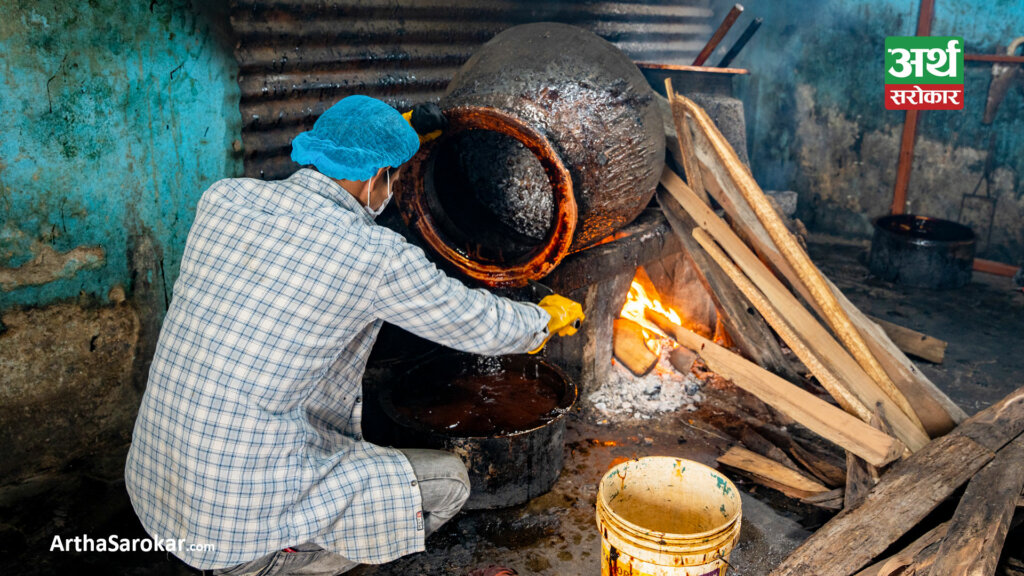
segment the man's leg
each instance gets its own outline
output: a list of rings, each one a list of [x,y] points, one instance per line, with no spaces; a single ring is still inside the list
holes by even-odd
[[[213,576],[336,576],[359,565],[339,555],[325,550],[311,542],[273,553],[250,562],[241,564],[226,570],[213,570]]]
[[[403,453],[412,466],[421,495],[425,532],[428,536],[457,514],[469,497],[470,485],[466,468],[458,456],[444,451],[424,449],[401,449]],[[357,564],[341,556],[327,551],[314,544],[309,543],[292,547],[295,552],[280,551],[226,570],[213,570],[214,576],[267,576],[288,574],[315,576],[339,574],[354,568]]]
[[[428,536],[458,513],[470,495],[470,484],[466,467],[458,456],[444,451],[424,449],[401,449],[413,468],[421,493],[425,527],[425,532]]]

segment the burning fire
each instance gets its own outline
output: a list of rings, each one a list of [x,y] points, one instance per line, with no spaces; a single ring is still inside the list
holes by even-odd
[[[679,314],[671,308],[663,305],[653,284],[642,267],[638,268],[628,293],[626,301],[619,316],[634,321],[642,327],[646,345],[652,352],[660,353],[663,345],[667,343],[675,348],[666,334],[645,317],[645,310],[650,309],[667,317],[674,323],[682,325]]]

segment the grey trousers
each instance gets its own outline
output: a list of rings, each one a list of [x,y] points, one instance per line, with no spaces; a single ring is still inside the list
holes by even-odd
[[[447,452],[421,449],[401,449],[414,471],[421,493],[425,532],[428,536],[457,514],[469,496],[470,486],[466,468],[459,457]],[[291,545],[292,552],[278,551],[231,568],[213,571],[214,576],[333,576],[350,570],[359,564],[311,543]]]

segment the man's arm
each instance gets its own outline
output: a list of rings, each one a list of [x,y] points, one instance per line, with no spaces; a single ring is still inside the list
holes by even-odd
[[[489,355],[525,352],[538,348],[547,336],[548,313],[534,304],[514,302],[481,289],[471,289],[440,271],[426,257],[421,248],[400,241],[388,263],[373,306],[377,317],[432,341],[466,352]]]

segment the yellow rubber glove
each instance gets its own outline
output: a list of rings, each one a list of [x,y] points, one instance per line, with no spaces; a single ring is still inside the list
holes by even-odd
[[[421,134],[420,131],[422,127],[418,128],[413,119],[413,115],[416,110],[412,109],[402,114],[403,117],[417,132],[421,145],[431,141],[439,137],[442,133],[442,129],[431,130]],[[443,121],[436,119],[432,119],[427,123],[431,124],[435,124],[439,122],[443,123]],[[437,113],[439,116],[440,112],[438,109]]]
[[[569,336],[575,334],[579,325],[585,318],[581,304],[557,294],[552,294],[543,298],[538,304],[543,309],[551,316],[548,325],[549,339],[551,334],[556,334],[560,336]],[[547,341],[547,339],[536,349],[529,353],[534,355],[543,348]]]

